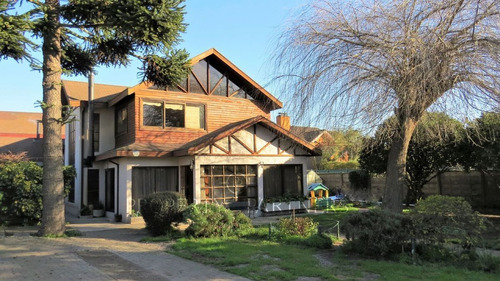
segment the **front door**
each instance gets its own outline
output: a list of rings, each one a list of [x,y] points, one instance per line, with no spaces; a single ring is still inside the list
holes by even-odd
[[[109,168],[105,170],[105,210],[109,212],[115,212],[115,185],[114,168]]]

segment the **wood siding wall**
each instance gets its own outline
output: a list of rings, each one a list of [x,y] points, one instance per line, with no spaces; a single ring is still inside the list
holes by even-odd
[[[117,109],[123,106],[127,107],[128,120],[127,121],[127,132],[115,137],[115,147],[117,148],[128,145],[135,142],[136,118],[139,115],[138,108],[135,104],[133,97],[126,99],[121,103],[116,106]]]
[[[216,96],[210,96],[198,94],[190,94],[152,90],[142,90],[135,95],[134,102],[135,108],[133,129],[135,132],[135,141],[141,143],[185,143],[202,136],[207,133],[234,122],[254,117],[260,115],[270,118],[270,111],[257,101],[251,101],[247,99],[237,98],[231,98]],[[160,129],[156,130],[142,127],[141,104],[141,98],[162,100],[171,102],[205,104],[205,114],[206,130],[176,128]],[[129,118],[133,117],[130,114]]]

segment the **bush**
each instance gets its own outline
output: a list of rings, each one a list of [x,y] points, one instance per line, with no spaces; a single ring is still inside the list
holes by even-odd
[[[33,225],[40,221],[42,214],[42,168],[33,162],[8,162],[0,165],[0,224],[17,225]]]
[[[11,225],[33,225],[41,221],[42,214],[42,179],[43,169],[34,162],[26,161],[8,161],[0,164],[0,225],[4,224]],[[63,169],[65,193],[67,195],[71,186],[70,185],[73,180],[76,173],[74,168],[66,165]]]
[[[293,236],[295,235],[303,237],[309,237],[317,232],[318,223],[314,222],[312,218],[307,217],[299,218],[284,218],[280,219],[277,225],[278,234],[281,236]]]
[[[188,235],[196,237],[206,237],[227,236],[232,235],[239,231],[245,231],[252,227],[250,219],[246,217],[243,213],[239,212],[234,215],[232,211],[228,210],[224,206],[215,204],[204,203],[202,204],[193,204],[188,207],[184,213],[184,219],[190,224],[185,233]]]
[[[417,239],[427,244],[440,244],[449,239],[453,239],[459,242],[465,249],[475,245],[479,242],[481,232],[485,229],[485,221],[480,217],[478,213],[473,211],[469,203],[460,197],[433,195],[424,200],[418,202],[410,214],[415,226],[414,234]]]
[[[163,192],[161,193],[154,193],[145,197],[141,203],[141,209],[140,211],[146,224],[146,229],[154,236],[164,235],[168,232],[172,230],[171,224],[175,222],[181,222],[183,218],[182,214],[187,206],[187,201],[184,196],[177,192]]]
[[[373,210],[366,212],[361,212],[351,213],[345,218],[341,224],[343,233],[344,232],[348,240],[344,245],[344,250],[357,253],[365,256],[376,257],[389,257],[394,255],[400,253],[402,248],[410,238],[412,225],[408,216],[402,215],[380,210]]]

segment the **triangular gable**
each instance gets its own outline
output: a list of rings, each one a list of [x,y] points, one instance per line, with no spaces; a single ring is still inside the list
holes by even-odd
[[[231,79],[240,84],[244,84],[248,88],[253,89],[247,93],[252,96],[253,99],[259,100],[270,107],[272,110],[282,108],[283,105],[281,101],[280,101],[247,75],[215,49],[212,48],[192,58],[190,61],[191,66],[194,66],[204,60],[209,59],[220,68],[227,72]],[[138,90],[146,89],[154,86],[147,82],[143,82],[133,87],[128,89],[118,96],[109,102],[109,107],[115,104],[125,97],[134,93]],[[210,94],[214,91],[204,88],[203,90]],[[186,86],[179,85],[179,89],[183,89],[185,91]],[[199,83],[199,78],[196,78],[197,82]]]
[[[233,123],[228,125],[186,144],[173,152],[173,156],[198,155],[245,155],[278,156],[316,156],[322,154],[313,145],[297,137],[268,119],[262,116],[258,116],[253,118]]]

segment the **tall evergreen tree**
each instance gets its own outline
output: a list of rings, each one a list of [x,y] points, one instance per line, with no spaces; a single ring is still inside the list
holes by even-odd
[[[41,45],[43,80],[42,84],[43,90],[43,147],[44,151],[43,194],[43,213],[41,235],[53,234],[60,235],[65,231],[64,209],[63,166],[61,126],[66,122],[61,101],[61,73],[66,73],[87,75],[96,65],[127,65],[134,56],[144,62],[141,71],[143,80],[152,82],[159,86],[165,86],[173,84],[189,72],[187,51],[173,49],[179,41],[179,35],[187,29],[183,21],[184,11],[183,0],[71,0],[67,1],[51,0],[41,1],[37,0],[15,1],[0,0],[0,59],[12,58],[18,61],[27,60],[33,63]],[[32,38],[41,38],[42,44]]]

